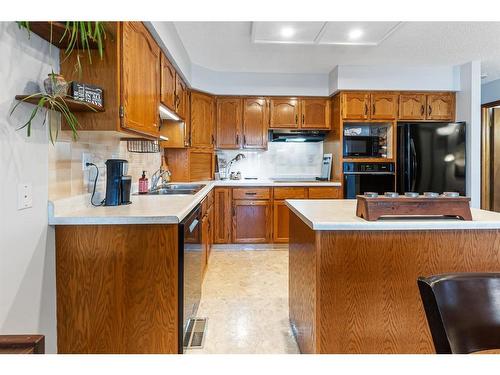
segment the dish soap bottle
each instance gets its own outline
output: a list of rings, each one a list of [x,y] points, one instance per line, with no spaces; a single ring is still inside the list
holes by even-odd
[[[146,171],[143,171],[142,176],[139,180],[139,194],[147,194],[148,192],[148,178],[146,178]]]

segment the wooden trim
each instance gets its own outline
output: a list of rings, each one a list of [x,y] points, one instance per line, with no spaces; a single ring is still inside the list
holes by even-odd
[[[45,335],[0,335],[0,354],[45,354]]]

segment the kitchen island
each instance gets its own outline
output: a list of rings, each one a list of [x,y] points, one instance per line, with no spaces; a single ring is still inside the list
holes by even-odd
[[[417,277],[453,272],[500,272],[500,214],[472,208],[473,221],[462,221],[454,219],[383,219],[373,223],[356,217],[356,200],[287,200],[286,204],[290,208],[289,303],[291,325],[302,353],[433,353],[434,349],[417,286]]]

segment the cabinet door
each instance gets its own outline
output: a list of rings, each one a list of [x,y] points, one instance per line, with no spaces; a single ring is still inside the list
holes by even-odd
[[[342,199],[343,195],[343,191],[341,187],[310,187],[308,190],[308,198],[311,199]]]
[[[232,224],[231,220],[232,216],[231,207],[232,194],[231,188],[215,188],[214,203],[214,212],[213,239],[215,244],[226,244],[231,242],[231,234]]]
[[[175,110],[179,117],[187,121],[188,112],[189,108],[189,95],[187,86],[179,75],[176,72],[175,85]]]
[[[204,215],[202,219],[201,227],[202,233],[202,239],[201,241],[202,245],[201,270],[200,268],[201,276],[202,281],[205,274],[208,261],[209,234],[209,219],[207,215]]]
[[[246,98],[243,102],[243,147],[250,149],[267,149],[268,129],[268,101],[263,98]]]
[[[426,94],[401,94],[399,98],[399,120],[424,120],[426,112]]]
[[[210,205],[208,209],[207,215],[208,217],[208,245],[207,262],[207,266],[211,255],[212,248],[214,241],[214,206]]]
[[[176,72],[171,64],[164,54],[161,54],[161,66],[160,70],[161,76],[161,92],[160,99],[161,103],[176,112],[175,101]]]
[[[325,99],[306,99],[301,101],[301,121],[300,128],[307,129],[330,130],[330,105],[329,100]]]
[[[342,100],[342,113],[343,119],[350,120],[365,120],[369,118],[370,114],[370,94],[366,93],[343,93]]]
[[[157,136],[159,131],[159,117],[160,75],[159,71],[160,63],[160,50],[142,22],[123,22],[123,33],[121,95],[121,101],[123,109],[122,127],[142,133]]]
[[[299,128],[299,101],[296,99],[270,99],[270,128]]]
[[[242,100],[239,98],[217,98],[217,111],[216,130],[217,148],[222,149],[238,149],[241,147],[242,137]]]
[[[191,92],[191,108],[190,129],[191,133],[190,142],[192,148],[213,148],[213,143],[214,139],[213,132],[213,99],[211,96],[195,92]]]
[[[427,94],[427,120],[441,120],[452,121],[454,120],[455,104],[455,98],[454,94],[450,93],[439,93],[435,94]]]
[[[394,120],[397,118],[398,102],[398,95],[391,93],[372,93],[371,96],[371,119],[378,120]]]
[[[233,200],[233,222],[232,235],[233,243],[266,243],[270,242],[271,222],[271,206],[269,200]]]
[[[283,200],[275,200],[273,204],[273,242],[278,243],[287,243],[289,240],[289,209]]]

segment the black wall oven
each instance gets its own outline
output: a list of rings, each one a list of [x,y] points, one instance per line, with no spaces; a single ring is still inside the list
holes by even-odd
[[[356,198],[356,195],[364,194],[366,192],[375,192],[381,194],[385,192],[391,192],[395,191],[395,172],[394,163],[366,163],[346,162],[343,164],[344,182],[344,199],[352,199]]]

